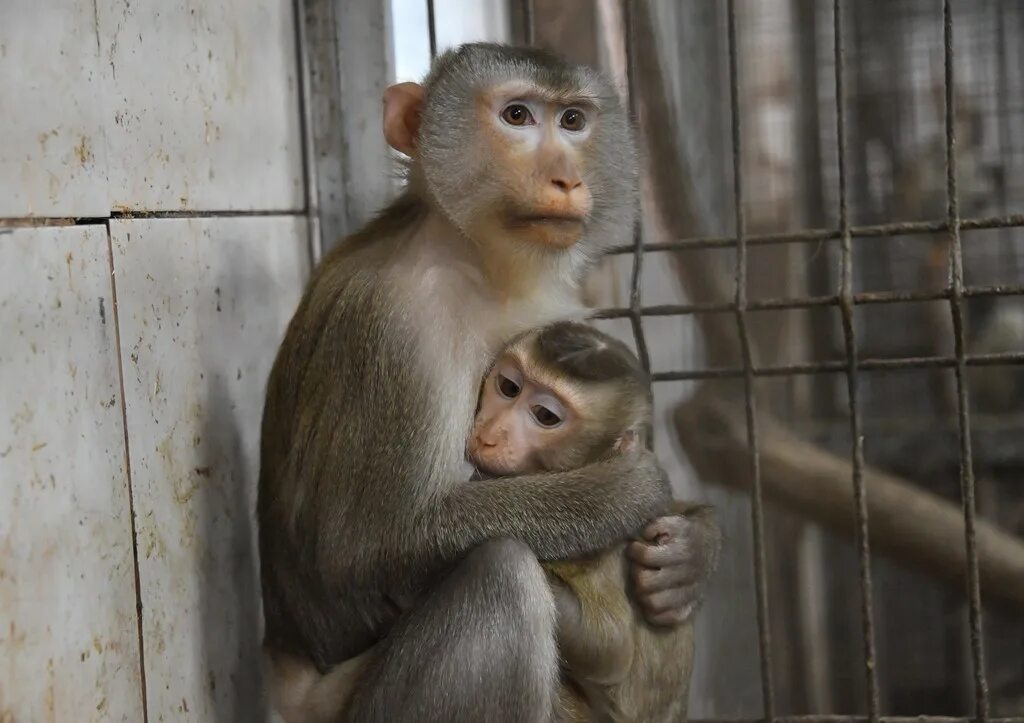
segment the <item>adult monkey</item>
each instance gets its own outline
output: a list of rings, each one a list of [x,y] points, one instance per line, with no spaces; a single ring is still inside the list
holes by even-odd
[[[319,264],[285,336],[269,379],[263,423],[258,511],[266,645],[272,656],[311,661],[321,673],[375,646],[347,707],[347,721],[545,721],[555,716],[558,664],[554,600],[538,560],[567,559],[595,551],[635,534],[668,509],[668,486],[653,454],[618,457],[569,472],[471,483],[464,455],[481,379],[492,356],[515,333],[578,313],[577,286],[581,273],[607,246],[630,235],[634,220],[636,163],[629,125],[612,87],[598,75],[539,52],[477,43],[438,58],[423,87],[407,83],[387,89],[383,125],[389,144],[412,157],[406,193]],[[642,603],[655,623],[671,624],[690,610],[702,591],[703,573],[691,574],[705,543],[681,517],[662,517],[648,527],[636,574]]]

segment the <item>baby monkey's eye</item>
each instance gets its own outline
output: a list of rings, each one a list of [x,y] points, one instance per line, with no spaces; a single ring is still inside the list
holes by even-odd
[[[505,107],[501,113],[501,118],[510,125],[515,126],[533,125],[535,122],[530,110],[523,104],[514,103]]]
[[[539,424],[545,427],[554,427],[561,423],[561,419],[558,415],[542,405],[536,405],[531,408],[532,414]]]
[[[582,111],[574,108],[570,108],[563,113],[561,119],[561,125],[564,129],[572,131],[580,131],[584,129],[586,125],[586,117]]]
[[[499,373],[497,379],[497,385],[499,393],[506,398],[511,399],[517,397],[520,391],[520,386],[512,380]]]

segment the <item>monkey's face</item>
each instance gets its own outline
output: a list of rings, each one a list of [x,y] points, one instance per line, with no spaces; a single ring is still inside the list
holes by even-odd
[[[478,141],[479,152],[489,157],[489,179],[481,190],[477,212],[463,219],[471,235],[477,238],[503,237],[559,249],[569,248],[578,242],[591,218],[593,199],[588,163],[595,126],[600,124],[599,109],[583,97],[553,97],[542,88],[524,82],[513,82],[483,91],[477,101],[476,113],[480,130]]]
[[[484,382],[473,430],[467,448],[468,458],[482,471],[491,475],[508,475],[571,470],[595,461],[613,450],[616,440],[621,439],[630,414],[615,403],[616,397],[600,386],[569,378],[549,368],[528,353],[528,344],[521,342],[509,347],[496,362]]]
[[[606,247],[629,239],[635,214],[636,155],[627,117],[612,86],[603,77],[584,67],[572,66],[542,53],[488,45],[468,45],[439,59],[427,80],[412,154],[431,195],[449,218],[465,233],[480,244],[592,258]]]
[[[573,435],[580,420],[566,400],[554,393],[548,386],[526,376],[516,358],[505,354],[493,367],[483,384],[479,408],[467,449],[470,460],[482,471],[492,475],[524,474],[549,469],[543,465],[544,451],[563,446]]]

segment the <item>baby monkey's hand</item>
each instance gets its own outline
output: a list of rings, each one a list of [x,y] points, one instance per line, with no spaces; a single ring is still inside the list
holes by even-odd
[[[677,502],[673,504],[675,514],[655,519],[642,531],[642,538],[629,544],[626,553],[631,562],[631,578],[634,584],[635,597],[650,624],[669,627],[688,622],[703,600],[707,581],[717,564],[721,541],[721,534],[710,507]]]

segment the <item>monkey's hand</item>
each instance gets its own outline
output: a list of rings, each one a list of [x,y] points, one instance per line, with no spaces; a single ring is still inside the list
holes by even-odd
[[[721,541],[721,533],[710,507],[683,503],[674,503],[674,514],[656,519],[644,529],[641,539],[630,542],[625,551],[631,563],[630,575],[634,585],[634,596],[649,623],[658,626],[671,627],[688,622],[698,608],[704,596],[707,581],[717,565]]]

